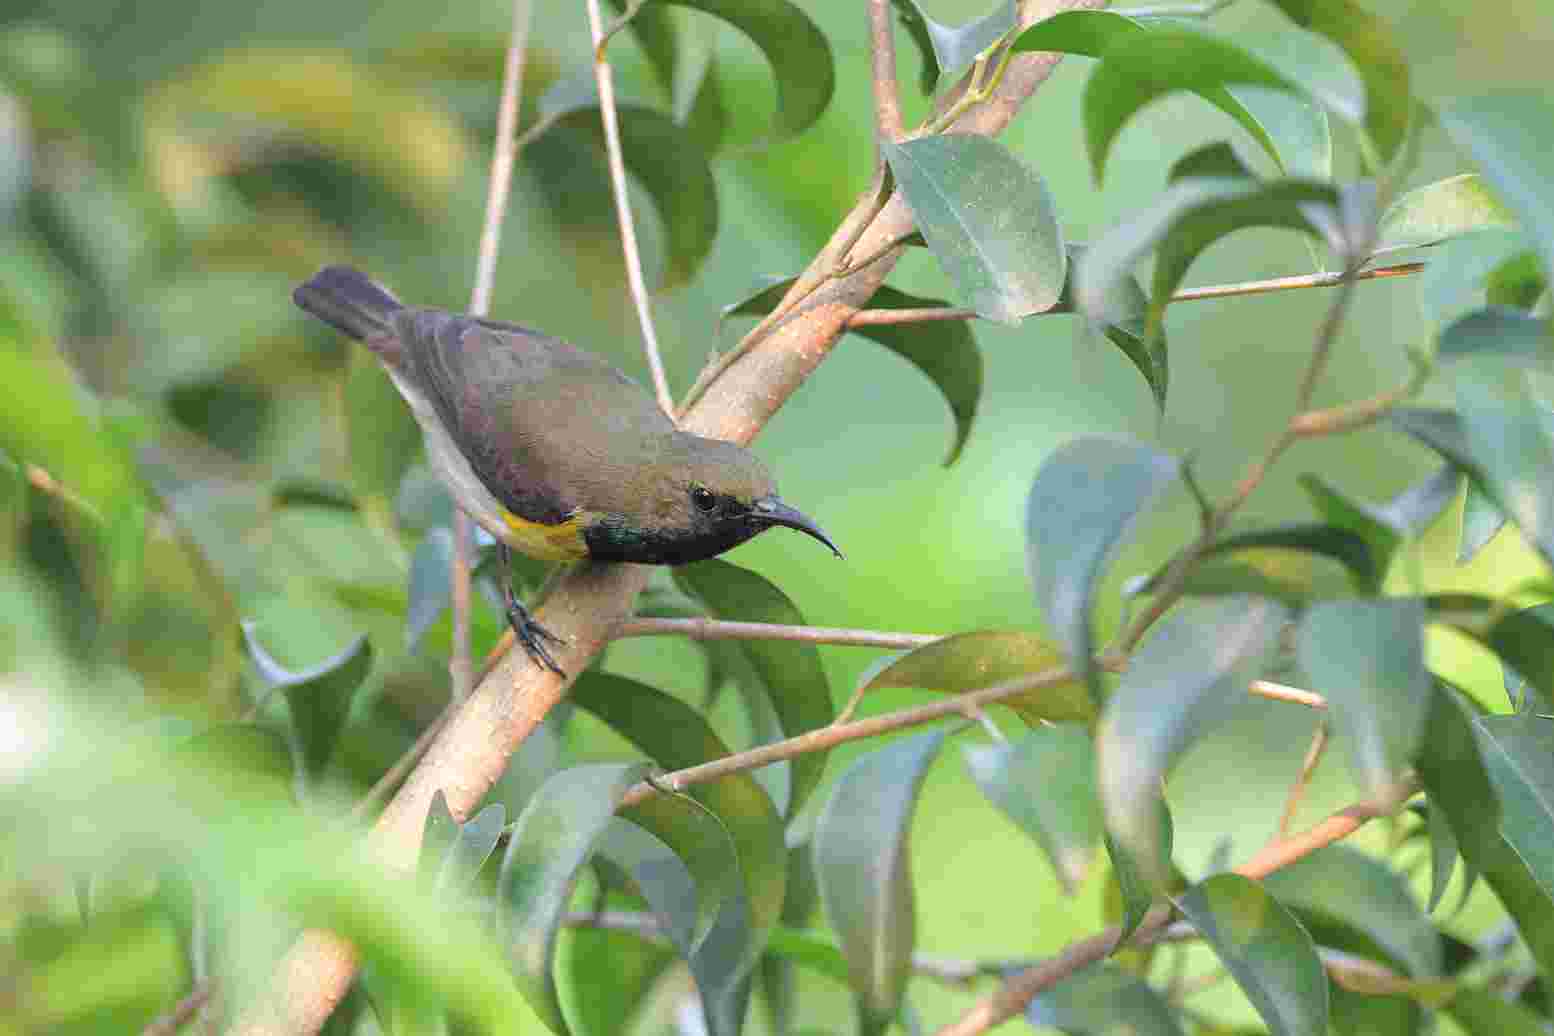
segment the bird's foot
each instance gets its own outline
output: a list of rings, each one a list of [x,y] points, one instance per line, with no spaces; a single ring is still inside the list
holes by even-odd
[[[553,633],[536,621],[525,606],[512,596],[507,602],[507,616],[516,638],[536,664],[564,678],[566,673],[553,658],[545,645],[547,641],[558,646],[566,644],[566,639]]]

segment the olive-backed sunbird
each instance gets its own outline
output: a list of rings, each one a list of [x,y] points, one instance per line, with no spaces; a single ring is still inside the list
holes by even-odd
[[[536,622],[511,590],[508,547],[542,560],[586,559],[675,565],[712,557],[776,525],[800,530],[841,554],[817,524],[780,500],[767,467],[743,446],[681,431],[641,386],[596,355],[519,325],[405,304],[361,272],[340,265],[324,268],[296,289],[292,298],[302,309],[365,345],[377,355],[421,427],[430,464],[457,503],[501,544],[504,598],[515,635],[536,662],[560,673],[544,643],[560,641]]]

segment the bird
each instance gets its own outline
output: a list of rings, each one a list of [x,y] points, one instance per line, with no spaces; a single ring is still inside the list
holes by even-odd
[[[517,324],[434,308],[409,306],[367,275],[348,266],[326,266],[293,290],[293,300],[300,308],[373,351],[420,426],[429,463],[454,500],[499,544],[504,606],[515,635],[535,664],[565,676],[546,646],[565,642],[538,623],[511,589],[510,550],[549,561],[584,560],[674,565],[711,558],[772,527],[789,527],[820,541],[841,558],[841,552],[817,523],[780,499],[768,467],[743,445],[693,434],[678,427],[641,385],[595,354]]]

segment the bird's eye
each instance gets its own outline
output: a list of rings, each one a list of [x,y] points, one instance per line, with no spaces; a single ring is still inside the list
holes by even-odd
[[[715,509],[717,502],[715,495],[706,487],[698,485],[692,488],[691,497],[694,507],[703,512],[710,512]]]

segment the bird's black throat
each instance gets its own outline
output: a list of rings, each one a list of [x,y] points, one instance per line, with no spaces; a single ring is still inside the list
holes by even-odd
[[[616,519],[604,518],[582,530],[590,559],[601,561],[675,565],[704,560],[737,546],[771,526],[747,515],[726,517],[693,527],[646,529],[632,527]]]

